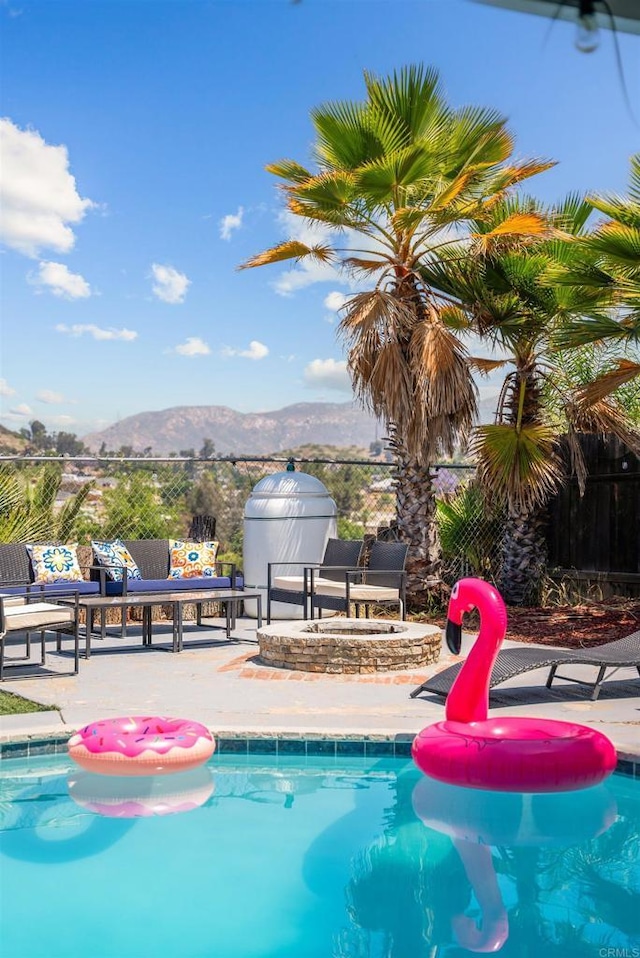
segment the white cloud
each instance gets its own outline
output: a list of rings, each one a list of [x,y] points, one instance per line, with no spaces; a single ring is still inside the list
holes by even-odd
[[[97,340],[116,340],[133,341],[138,337],[138,333],[129,329],[101,328],[94,324],[76,324],[69,326],[65,324],[57,324],[55,329],[59,332],[78,337],[86,333],[92,336]]]
[[[220,235],[221,239],[228,241],[231,239],[232,232],[241,227],[243,218],[244,210],[242,206],[239,206],[236,214],[226,214],[220,221]]]
[[[196,337],[188,337],[186,342],[175,347],[175,352],[186,357],[193,357],[205,355],[209,355],[211,351],[207,343],[200,338]]]
[[[33,286],[48,288],[56,296],[71,300],[91,297],[91,288],[85,279],[79,274],[71,273],[65,264],[43,261],[39,265],[39,273],[29,277],[29,281]]]
[[[32,409],[25,403],[22,403],[17,406],[10,409],[8,415],[9,417],[14,418],[24,418],[33,415]]]
[[[69,171],[69,159],[66,147],[48,145],[36,130],[20,130],[8,117],[0,120],[0,166],[2,170],[0,185],[0,206],[3,211],[0,223],[0,239],[8,246],[30,257],[36,257],[41,248],[49,248],[59,252],[68,252],[75,244],[75,234],[68,224],[80,223],[87,210],[95,205],[92,201],[81,197],[77,191],[75,179]]]
[[[352,387],[347,368],[346,361],[339,361],[332,359],[315,359],[306,366],[303,373],[305,384],[312,388],[326,388],[351,393]]]
[[[323,304],[327,309],[333,312],[338,312],[344,305],[348,297],[340,291],[332,291],[324,299]]]
[[[172,266],[155,264],[154,262],[151,268],[155,282],[153,286],[153,292],[160,300],[172,304],[178,304],[184,302],[187,290],[191,282],[185,274],[181,273]]]
[[[253,360],[259,360],[265,358],[269,353],[268,347],[258,341],[253,340],[249,344],[248,349],[242,350],[235,349],[228,347],[223,347],[222,354],[229,357],[236,356]]]
[[[36,395],[36,399],[47,404],[58,404],[62,403],[66,400],[62,394],[49,390],[44,389],[39,391]]]
[[[4,378],[0,378],[0,396],[11,396],[16,394],[16,390],[10,386]]]
[[[68,426],[73,424],[77,422],[74,418],[65,414],[61,414],[56,416],[48,417],[48,421],[54,424],[60,426]]]

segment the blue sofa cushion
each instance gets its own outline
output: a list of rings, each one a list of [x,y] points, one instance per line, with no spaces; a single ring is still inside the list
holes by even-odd
[[[71,594],[77,591],[81,595],[99,594],[100,590],[100,582],[84,581],[73,581],[69,582],[59,581],[52,583],[31,583],[30,586],[25,585],[13,586],[1,586],[0,591],[5,594],[25,593],[29,587],[32,595],[37,596],[42,592],[45,594],[54,593],[60,595],[67,594]]]
[[[146,592],[153,593],[196,590],[201,589],[228,589],[232,586],[230,576],[209,576],[184,579],[136,579],[127,581],[127,593],[134,593]],[[106,581],[106,595],[122,595],[122,583]],[[243,588],[243,576],[236,576],[236,588]]]

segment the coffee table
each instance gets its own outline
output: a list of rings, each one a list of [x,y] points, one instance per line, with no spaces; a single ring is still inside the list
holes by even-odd
[[[235,625],[238,604],[246,599],[257,599],[257,619],[258,629],[262,624],[261,593],[242,590],[224,589],[198,589],[196,590],[179,590],[154,593],[130,593],[118,596],[80,595],[78,599],[78,606],[85,609],[87,614],[85,658],[89,658],[91,654],[92,620],[94,612],[115,608],[126,609],[136,607],[143,607],[142,628],[142,646],[152,646],[152,623],[151,610],[153,606],[164,605],[171,605],[173,613],[173,637],[172,652],[178,652],[183,650],[183,606],[187,604],[196,604],[200,608],[203,602],[219,602],[224,606],[226,621],[226,637],[230,638],[232,629]]]

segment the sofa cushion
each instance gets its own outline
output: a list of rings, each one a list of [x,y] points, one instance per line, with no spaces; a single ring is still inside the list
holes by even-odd
[[[67,583],[60,581],[53,583],[31,583],[28,585],[2,586],[2,593],[11,595],[16,594],[24,595],[30,584],[30,594],[32,597],[41,595],[46,596],[52,595],[54,602],[56,595],[71,595],[76,592],[82,595],[99,594],[100,588],[99,582],[82,580],[81,582],[71,582]]]
[[[77,582],[83,581],[83,576],[79,565],[77,553],[77,545],[57,545],[27,544],[26,548],[31,561],[34,581],[38,583]]]
[[[185,579],[139,579],[127,581],[127,593],[142,593],[173,592],[203,589],[231,589],[231,580],[229,576],[216,576],[214,577],[204,577]],[[106,595],[122,595],[122,582],[106,582]],[[236,588],[242,588],[243,580],[241,576],[236,576]]]
[[[217,572],[216,560],[219,543],[215,540],[199,542],[187,540],[169,540],[169,549],[170,565],[168,579],[189,579],[206,577],[211,578],[216,576]]]
[[[121,582],[123,578],[123,567],[127,567],[127,579],[137,580],[141,578],[141,573],[135,561],[121,539],[111,541],[92,541],[91,543],[97,563],[105,567],[107,574],[112,581]]]

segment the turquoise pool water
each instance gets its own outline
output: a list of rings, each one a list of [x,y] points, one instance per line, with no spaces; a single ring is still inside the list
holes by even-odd
[[[440,786],[425,779],[408,760],[241,757],[221,755],[193,775],[136,787],[85,775],[62,756],[5,760],[1,764],[0,953],[6,958],[309,958],[442,958],[490,951],[508,956],[596,956],[616,953],[631,958],[640,956],[640,782],[616,774],[601,788],[558,796],[505,796]],[[112,817],[134,813],[143,817]]]

